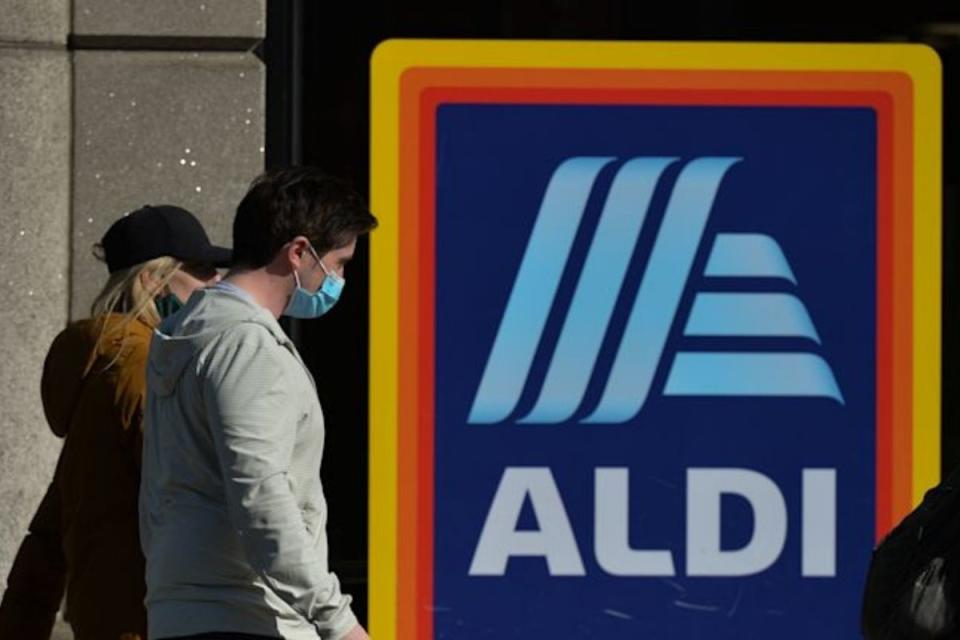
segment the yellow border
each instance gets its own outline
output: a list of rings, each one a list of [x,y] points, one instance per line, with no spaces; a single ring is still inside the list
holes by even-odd
[[[917,500],[939,479],[940,433],[941,131],[940,62],[935,52],[926,46],[910,44],[844,44],[658,43],[425,40],[389,40],[376,47],[371,60],[371,205],[381,222],[371,241],[370,402],[370,623],[372,635],[379,640],[393,640],[396,627],[397,425],[398,284],[397,279],[399,221],[398,188],[399,86],[402,73],[412,67],[433,67],[757,70],[901,71],[913,80],[915,106],[914,121],[914,356],[913,498]]]
[[[920,502],[925,491],[940,481],[941,410],[941,244],[942,240],[941,201],[941,152],[942,136],[941,113],[941,67],[934,53],[906,69],[913,81],[915,110],[914,119],[914,303],[913,330],[914,334],[913,409],[913,497],[915,505]]]
[[[368,571],[369,625],[372,636],[382,640],[391,640],[396,632],[397,499],[398,335],[398,288],[397,275],[399,232],[398,167],[399,69],[385,63],[379,47],[374,54],[371,72],[371,175],[370,196],[371,208],[378,217],[379,227],[371,236],[370,275],[369,448],[369,560]]]

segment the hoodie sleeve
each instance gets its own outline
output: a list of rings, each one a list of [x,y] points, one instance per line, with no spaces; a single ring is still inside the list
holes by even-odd
[[[204,399],[223,479],[230,517],[240,534],[249,562],[272,590],[306,619],[312,622],[323,640],[338,640],[358,623],[349,606],[350,597],[342,593],[337,576],[327,570],[327,559],[321,556],[308,532],[288,479],[299,416],[296,402],[286,378],[286,368],[279,358],[276,341],[265,328],[250,323],[233,329],[213,346],[204,368]]]

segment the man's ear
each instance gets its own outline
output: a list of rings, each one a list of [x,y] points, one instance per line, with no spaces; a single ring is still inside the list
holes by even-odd
[[[304,258],[304,254],[308,251],[309,242],[305,236],[297,236],[288,243],[286,250],[286,257],[293,270],[299,269]]]

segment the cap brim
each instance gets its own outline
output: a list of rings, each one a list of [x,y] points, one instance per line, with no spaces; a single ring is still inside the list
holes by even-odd
[[[232,250],[227,248],[212,246],[213,259],[211,261],[217,268],[229,268],[232,264]]]
[[[197,256],[194,260],[212,265],[219,268],[229,268],[232,264],[232,250],[225,248],[211,245],[204,251],[202,255]]]

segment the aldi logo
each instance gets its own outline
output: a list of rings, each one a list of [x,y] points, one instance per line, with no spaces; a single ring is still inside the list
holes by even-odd
[[[929,49],[903,45],[781,45],[390,41],[373,56],[373,207],[383,224],[371,241],[371,626],[376,638],[412,639],[493,637],[856,638],[862,589],[872,547],[939,478],[939,66]]]
[[[645,403],[687,283],[721,180],[742,158],[707,157],[690,160],[677,176],[599,404],[582,423],[621,423],[633,419]],[[633,158],[619,168],[611,184],[536,404],[519,423],[558,423],[569,419],[581,404],[617,302],[627,270],[660,178],[676,158]],[[613,158],[579,157],[565,160],[551,176],[470,414],[469,423],[498,423],[509,417],[521,397],[591,191],[601,170],[613,162]],[[842,396],[829,366],[819,355],[799,352],[678,352],[665,385],[667,395],[824,396],[842,402]],[[706,292],[696,296],[684,334],[689,336],[796,337],[819,343],[819,337],[803,303],[790,293]],[[780,278],[797,283],[777,241],[763,234],[717,234],[705,271],[713,277]]]

